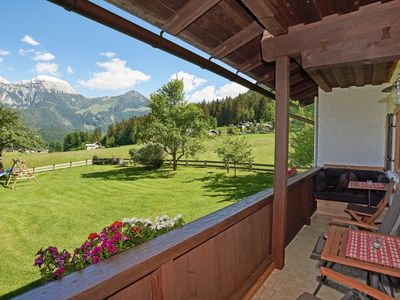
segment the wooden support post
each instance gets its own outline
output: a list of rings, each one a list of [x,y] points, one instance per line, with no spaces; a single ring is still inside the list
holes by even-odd
[[[284,267],[285,255],[286,233],[287,188],[288,174],[288,145],[289,109],[290,87],[290,58],[286,56],[280,57],[276,60],[276,93],[275,116],[275,162],[274,185],[273,219],[272,244],[272,252],[274,263],[276,268],[281,269]]]
[[[86,159],[86,166],[88,166],[88,159]]]
[[[55,171],[55,164],[53,164],[53,171]]]
[[[188,165],[188,160],[186,159],[185,164],[186,168]]]
[[[208,167],[207,166],[207,162],[208,161],[204,160],[204,168]]]
[[[35,167],[33,167],[32,170],[32,174],[35,174]]]
[[[70,162],[70,168],[72,168],[72,162]]]

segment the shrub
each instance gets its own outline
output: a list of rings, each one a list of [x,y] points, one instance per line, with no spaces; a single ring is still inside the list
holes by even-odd
[[[90,233],[86,241],[79,247],[74,250],[72,255],[66,250],[59,251],[56,247],[52,246],[38,251],[34,262],[34,266],[38,267],[43,278],[49,280],[60,278],[74,271],[81,270],[89,265],[97,263],[123,251],[143,243],[162,234],[177,228],[183,226],[184,222],[182,216],[178,215],[171,219],[165,215],[152,222],[148,219],[127,218],[121,221],[117,221],[106,227],[99,233]]]
[[[235,135],[239,133],[239,130],[235,127],[231,125],[227,128],[227,134],[230,135]]]
[[[164,152],[162,148],[160,146],[152,144],[148,144],[137,151],[131,151],[135,149],[132,149],[129,151],[134,162],[137,163],[141,164],[148,167],[155,168],[159,168],[163,165],[164,161]]]

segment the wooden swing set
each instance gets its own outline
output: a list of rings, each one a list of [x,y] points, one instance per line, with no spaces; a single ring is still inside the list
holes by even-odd
[[[33,180],[38,184],[40,184],[38,180],[35,177],[33,171],[29,170],[28,168],[22,160],[18,159],[13,159],[13,165],[10,169],[5,186],[10,188],[13,189],[18,181],[25,180]]]

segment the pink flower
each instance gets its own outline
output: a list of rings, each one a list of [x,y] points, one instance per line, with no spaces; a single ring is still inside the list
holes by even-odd
[[[107,247],[109,252],[112,253],[114,253],[117,249],[113,244],[109,244],[111,245],[107,245],[109,246]]]
[[[92,261],[93,265],[94,264],[98,263],[101,259],[99,256],[93,256]]]
[[[57,268],[57,269],[53,274],[54,277],[57,278],[61,276],[65,271],[65,269],[61,267],[62,268]]]

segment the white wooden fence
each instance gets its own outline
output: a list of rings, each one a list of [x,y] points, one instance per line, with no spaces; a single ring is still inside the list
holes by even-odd
[[[46,166],[36,167],[30,168],[30,172],[31,171],[34,173],[38,173],[52,171],[63,169],[92,165],[92,160],[82,160],[84,161],[71,162],[59,164],[55,164]]]

